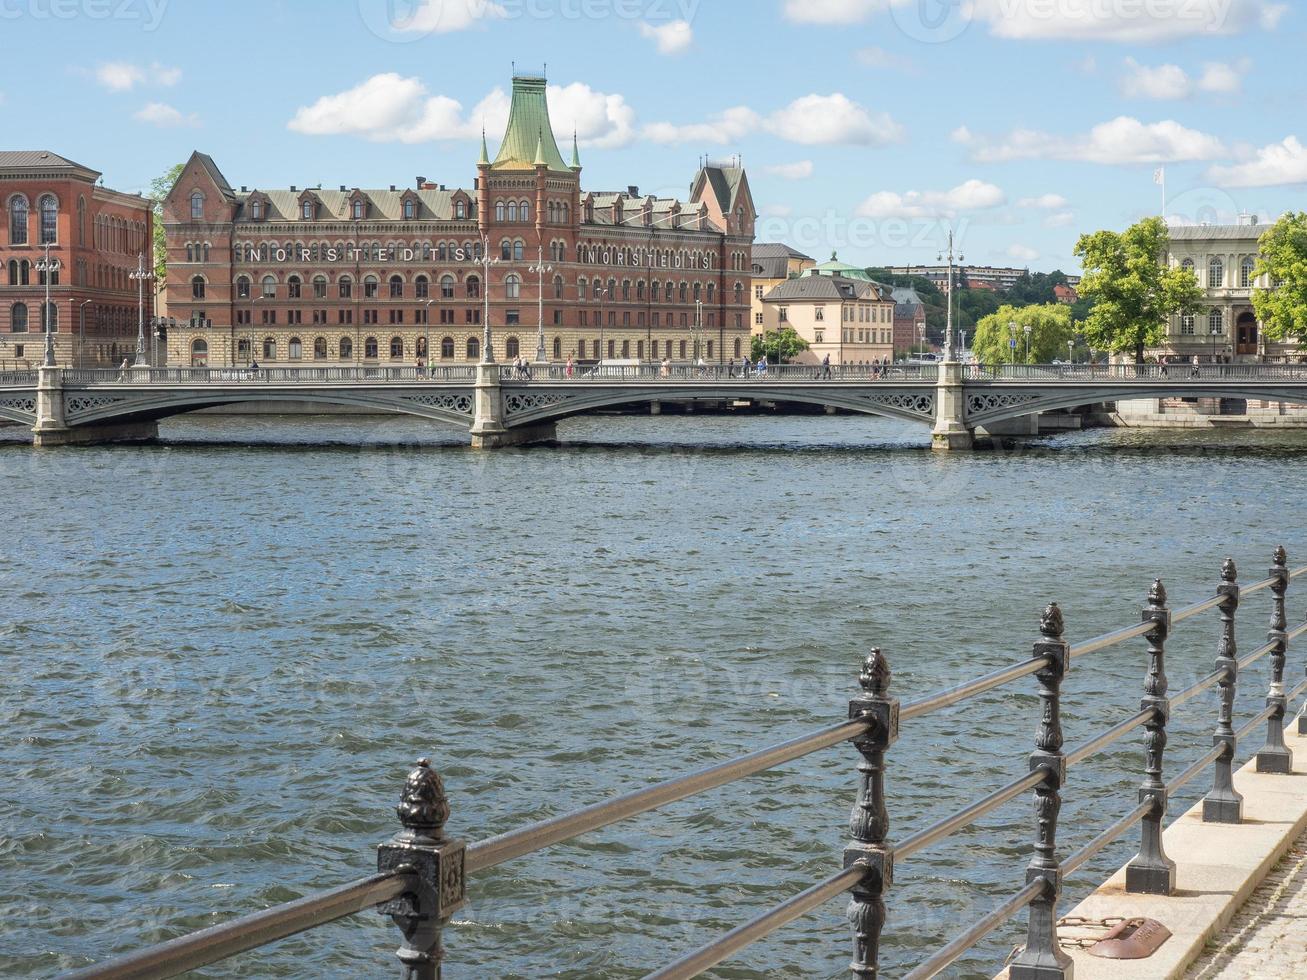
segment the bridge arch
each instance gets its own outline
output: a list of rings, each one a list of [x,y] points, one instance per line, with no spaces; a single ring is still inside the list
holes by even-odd
[[[1191,383],[1173,381],[1154,385],[1136,382],[1113,385],[1079,386],[1053,390],[1000,385],[980,388],[969,386],[966,390],[966,423],[968,427],[984,426],[1039,413],[1098,403],[1141,399],[1190,398],[1247,399],[1307,405],[1307,391],[1291,387],[1279,387],[1267,383],[1243,385],[1196,379]]]

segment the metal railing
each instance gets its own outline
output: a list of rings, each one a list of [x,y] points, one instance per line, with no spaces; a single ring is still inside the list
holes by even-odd
[[[1307,364],[1233,364],[1176,362],[1169,364],[1148,363],[1142,364],[968,364],[964,366],[964,379],[968,381],[1007,381],[1144,382],[1201,380],[1206,381],[1288,381],[1307,382]]]
[[[426,759],[406,779],[397,813],[404,828],[378,851],[378,874],[65,975],[70,980],[116,980],[170,977],[372,907],[391,916],[405,938],[398,952],[406,980],[436,980],[444,954],[440,931],[465,900],[467,876],[850,740],[859,753],[859,787],[841,868],[714,940],[649,973],[646,980],[692,978],[843,893],[851,892],[854,979],[877,976],[887,897],[896,869],[924,850],[1031,790],[1036,814],[1031,857],[1020,889],[907,974],[913,980],[935,976],[1023,909],[1029,909],[1026,943],[1011,964],[1011,980],[1070,976],[1070,961],[1058,945],[1056,908],[1064,881],[1108,845],[1142,823],[1140,849],[1126,868],[1126,891],[1165,895],[1175,892],[1175,866],[1162,849],[1162,827],[1170,795],[1213,766],[1212,787],[1202,802],[1205,822],[1241,823],[1242,801],[1232,784],[1232,767],[1240,740],[1265,723],[1265,743],[1256,756],[1259,772],[1289,773],[1292,760],[1283,738],[1288,705],[1307,690],[1307,678],[1286,693],[1283,671],[1289,643],[1307,633],[1307,621],[1288,629],[1284,600],[1291,580],[1307,573],[1307,566],[1291,571],[1283,548],[1277,548],[1266,579],[1240,587],[1233,560],[1225,560],[1216,594],[1173,610],[1160,580],[1153,582],[1140,622],[1073,645],[1066,637],[1062,613],[1055,602],[1045,609],[1030,658],[946,690],[903,704],[890,695],[891,672],[887,657],[878,649],[866,657],[847,719],[799,737],[469,845],[445,833],[450,810],[442,780]],[[900,726],[1031,675],[1037,676],[1040,711],[1029,771],[893,844],[884,781],[887,753],[899,738]],[[1059,860],[1056,835],[1066,770],[1098,755],[1141,728],[1146,730],[1144,771],[1137,802],[1080,850]],[[1061,683],[1072,661],[1138,639],[1146,640],[1149,666],[1139,710],[1079,746],[1063,751]],[[1164,646],[1176,625],[1215,608],[1221,613],[1215,670],[1183,691],[1168,696]],[[1172,711],[1215,686],[1221,690],[1212,748],[1175,778],[1162,779],[1166,730]],[[1268,642],[1240,657],[1235,642],[1235,614],[1243,599],[1269,589],[1273,597]],[[1233,707],[1239,674],[1267,655],[1271,661],[1266,707],[1236,731],[1233,727]],[[1307,733],[1307,715],[1299,714],[1299,730]]]
[[[518,372],[510,365],[503,367],[503,379],[509,380],[589,381],[606,382],[634,381],[654,383],[717,382],[733,381],[748,382],[851,382],[864,383],[877,381],[896,382],[936,382],[939,366],[932,364],[853,364],[824,366],[820,364],[791,364],[769,365],[763,370],[738,364],[707,364],[571,365],[551,363],[546,365],[531,364],[525,373]]]
[[[403,366],[239,367],[207,368],[179,367],[174,368],[64,369],[63,376],[64,384],[197,385],[238,383],[263,384],[305,384],[402,382],[441,381],[473,384],[476,378],[476,367],[472,365],[444,366],[434,365],[430,367]]]

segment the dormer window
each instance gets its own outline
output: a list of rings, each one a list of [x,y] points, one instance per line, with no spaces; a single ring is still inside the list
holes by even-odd
[[[352,206],[352,215],[355,220],[360,220],[364,218],[365,207],[364,202],[360,199],[354,199]]]
[[[455,217],[459,220],[464,220],[466,217],[466,207],[465,203],[461,198],[455,202]]]
[[[411,220],[416,216],[416,208],[415,203],[411,198],[404,201],[403,212],[404,218]]]
[[[314,217],[314,206],[313,202],[309,200],[305,200],[302,204],[301,208],[302,218],[305,220],[312,220]]]
[[[251,215],[254,221],[262,220],[262,202],[257,200],[256,200],[251,203]]]

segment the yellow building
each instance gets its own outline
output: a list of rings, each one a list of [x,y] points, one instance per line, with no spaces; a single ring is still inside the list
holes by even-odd
[[[836,275],[818,274],[812,269],[806,275],[781,282],[763,297],[763,331],[772,331],[787,327],[794,329],[809,345],[809,349],[795,360],[800,363],[821,363],[828,354],[832,365],[851,365],[890,361],[893,357],[893,320],[895,304],[888,290],[869,279],[853,279]]]
[[[786,280],[799,277],[817,264],[814,259],[782,243],[757,243],[752,246],[752,300],[750,318],[753,333],[759,335],[763,333],[765,318],[764,297],[774,288]]]

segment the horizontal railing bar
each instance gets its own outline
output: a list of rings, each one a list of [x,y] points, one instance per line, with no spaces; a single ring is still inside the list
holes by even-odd
[[[854,864],[677,960],[646,976],[643,980],[690,980],[745,947],[763,938],[792,921],[815,909],[848,890],[861,879],[866,869],[864,865]]]
[[[1025,791],[1033,789],[1046,779],[1046,771],[1041,767],[1009,783],[963,809],[943,819],[904,839],[894,847],[895,859],[902,859],[912,855],[1015,798]]]
[[[1072,659],[1076,658],[1143,636],[1155,627],[1151,621],[1144,621],[1139,624],[1119,629],[1082,642],[1071,646],[1069,654]]]
[[[411,874],[397,872],[376,875],[266,909],[111,960],[65,974],[61,980],[160,980],[176,976],[315,927],[329,923],[399,897],[413,888],[415,878]]]
[[[853,720],[823,729],[759,751],[662,782],[576,811],[551,818],[469,845],[466,854],[467,873],[480,871],[668,804],[782,764],[864,734],[870,726],[870,721]]]
[[[1220,682],[1228,672],[1224,667],[1213,672],[1181,692],[1170,698],[1170,706],[1174,709],[1203,693]]]
[[[903,980],[929,980],[951,965],[979,941],[1019,912],[1038,896],[1046,886],[1046,880],[1037,878],[978,921],[965,933],[956,938],[904,976]]]
[[[1185,785],[1202,772],[1224,751],[1224,745],[1220,744],[1213,747],[1193,763],[1180,774],[1167,782],[1166,786],[1168,793],[1173,793]]]
[[[1175,624],[1219,606],[1225,598],[1220,595],[1216,595],[1173,611],[1171,617],[1171,624]]]
[[[1102,832],[1077,852],[1062,861],[1060,867],[1064,876],[1071,876],[1100,851],[1116,840],[1147,815],[1153,805],[1152,800],[1139,805],[1132,811]]]
[[[1258,648],[1255,649],[1237,661],[1238,669],[1241,671],[1251,666],[1257,661],[1277,648],[1278,644],[1276,641],[1271,641]]]
[[[1152,719],[1156,709],[1148,707],[1096,737],[1066,755],[1067,766],[1075,765],[1096,754],[1127,735],[1136,728]]]
[[[907,720],[923,716],[950,706],[971,697],[1035,673],[1048,663],[1049,658],[1045,656],[1033,658],[1022,663],[1003,668],[958,686],[901,706],[900,719]]]

